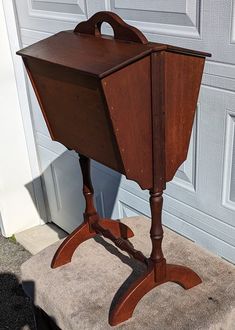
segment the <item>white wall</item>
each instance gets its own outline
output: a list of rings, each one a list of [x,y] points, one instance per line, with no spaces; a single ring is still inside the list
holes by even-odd
[[[33,180],[29,159],[20,107],[16,85],[16,81],[7,28],[3,3],[1,0],[0,5],[0,47],[1,51],[0,70],[0,163],[0,223],[1,231],[4,236],[10,236],[15,233],[30,227],[37,225],[41,222],[36,208],[34,202],[25,186]],[[8,2],[7,14],[9,19],[8,24],[11,24],[11,28],[17,41],[17,32],[15,24],[13,7],[10,0]]]

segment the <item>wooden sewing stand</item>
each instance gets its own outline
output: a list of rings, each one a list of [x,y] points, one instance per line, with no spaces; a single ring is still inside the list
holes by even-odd
[[[116,325],[130,318],[138,302],[144,295],[155,287],[168,281],[175,282],[187,290],[201,283],[200,277],[192,270],[183,266],[167,264],[162,251],[163,230],[161,221],[163,198],[162,194],[167,182],[171,180],[178,168],[186,158],[205,59],[208,54],[162,44],[150,43],[140,31],[128,25],[112,12],[100,12],[91,17],[88,21],[78,24],[74,31],[64,31],[17,52],[22,56],[50,132],[53,139],[62,143],[69,149],[76,150],[80,155],[80,162],[83,178],[83,192],[86,203],[84,222],[65,239],[57,251],[52,261],[52,269],[70,262],[74,252],[81,243],[98,235],[108,238],[119,248],[146,265],[146,272],[131,285],[112,310],[109,321],[111,325]],[[101,218],[97,212],[93,200],[93,189],[90,176],[90,157],[136,181],[142,189],[150,190],[151,224],[150,236],[152,243],[152,250],[149,258],[145,257],[140,251],[136,251],[128,239],[134,235],[130,228],[120,222]],[[114,31],[114,38],[100,35],[100,31],[102,22],[110,23]]]

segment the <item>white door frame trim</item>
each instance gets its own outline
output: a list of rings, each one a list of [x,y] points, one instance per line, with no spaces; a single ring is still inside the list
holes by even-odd
[[[0,179],[2,184],[1,210],[1,215],[0,224],[2,232],[5,236],[10,236],[16,232],[23,230],[30,227],[44,223],[46,216],[45,206],[40,176],[40,171],[34,135],[34,131],[27,92],[26,81],[21,58],[14,53],[21,47],[14,3],[14,0],[2,0],[0,6],[1,22],[1,38],[3,57],[2,70],[6,72],[7,82],[9,78],[9,83],[4,89],[4,81],[2,81],[3,91],[5,90],[2,100],[4,106],[5,112],[0,115],[4,117],[1,121],[4,125],[3,130],[0,130],[0,140],[6,145],[3,149],[1,156],[3,160],[3,164],[0,168]],[[26,188],[27,183],[32,183],[32,199]],[[27,204],[20,205],[20,200],[25,203]],[[15,169],[10,172],[13,166],[14,162]],[[16,208],[11,204],[16,203]],[[16,209],[18,213],[18,217],[16,217]],[[14,142],[17,138],[17,143]]]

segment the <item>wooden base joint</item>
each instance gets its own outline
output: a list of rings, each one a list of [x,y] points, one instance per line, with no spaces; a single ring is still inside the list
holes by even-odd
[[[154,262],[153,264],[154,272],[154,279],[156,283],[163,281],[166,279],[166,259],[164,258],[163,257],[162,261],[158,262]]]

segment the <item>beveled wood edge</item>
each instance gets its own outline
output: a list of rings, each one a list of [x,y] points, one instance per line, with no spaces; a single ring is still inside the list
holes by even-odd
[[[170,45],[167,45],[167,51],[177,53],[181,53],[185,55],[190,55],[200,57],[211,57],[212,55],[211,53],[203,52],[190,49],[182,48]]]
[[[147,49],[143,53],[139,54],[134,57],[122,62],[122,63],[115,66],[111,68],[100,74],[97,74],[78,69],[71,66],[66,66],[62,64],[43,59],[39,58],[38,57],[26,54],[22,51],[28,47],[25,48],[15,53],[23,58],[27,58],[32,59],[51,64],[56,65],[63,68],[77,71],[78,72],[83,75],[89,76],[98,79],[102,79],[112,74],[117,71],[118,71],[127,66],[147,56],[151,54],[151,49],[145,48]],[[115,40],[115,42],[120,42],[116,40]]]
[[[166,44],[161,44],[157,43],[149,42],[148,46],[150,46],[152,51],[152,52],[156,52],[164,50],[170,52],[172,52],[186,55],[190,55],[200,57],[211,57],[212,55],[212,54],[205,52],[195,50],[191,49],[184,48],[172,45]]]

